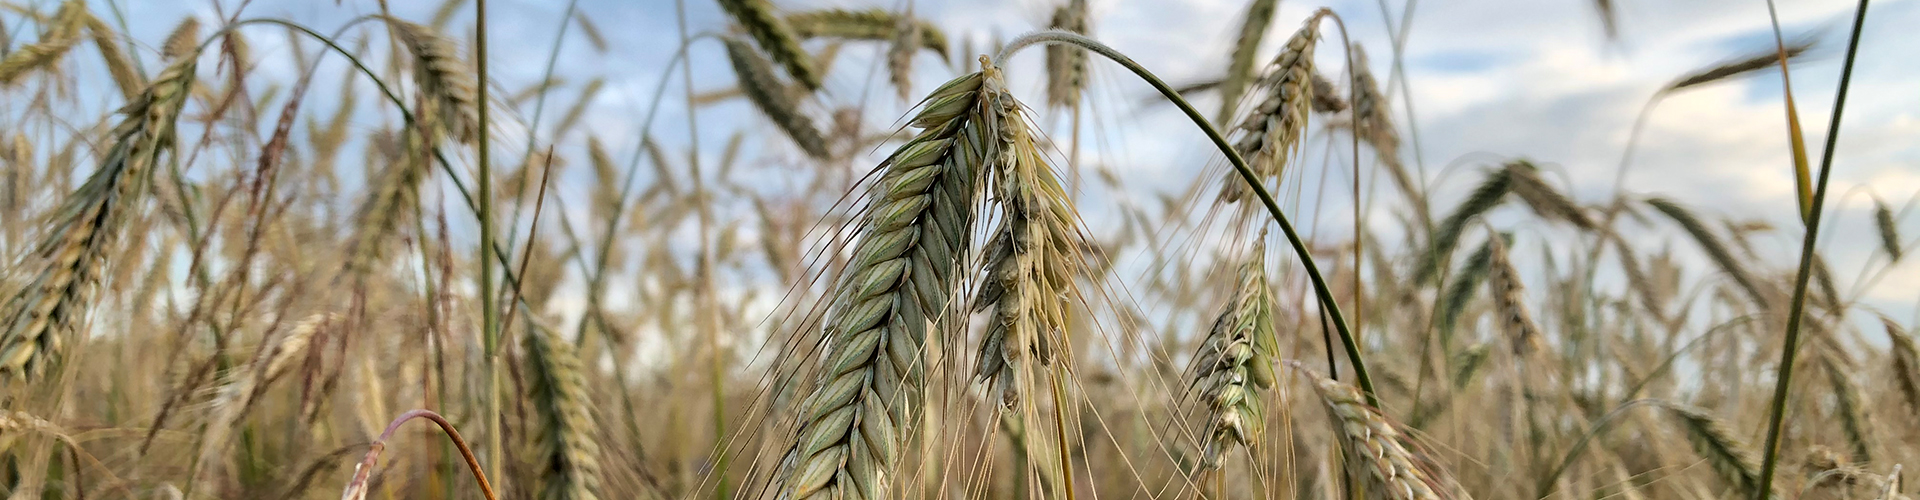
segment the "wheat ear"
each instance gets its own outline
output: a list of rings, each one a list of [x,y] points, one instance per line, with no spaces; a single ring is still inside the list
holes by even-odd
[[[1066,44],[1053,44],[1044,47],[1048,81],[1047,100],[1049,105],[1058,108],[1069,107],[1079,102],[1087,81],[1088,57],[1084,49]],[[1056,7],[1052,14],[1050,28],[1086,35],[1088,29],[1088,8],[1086,0],[1069,0],[1066,4]]]
[[[6,303],[0,339],[0,380],[17,379],[32,382],[66,354],[67,344],[81,336],[78,328],[91,303],[100,273],[119,233],[145,193],[148,176],[161,153],[172,148],[175,136],[174,127],[194,81],[195,63],[190,59],[183,59],[166,68],[140,96],[121,110],[124,116],[113,132],[113,146],[86,182],[67,197],[58,211],[57,221],[34,252],[40,266],[33,280]]]
[[[1216,469],[1222,466],[1224,457],[1235,445],[1246,446],[1258,441],[1265,419],[1261,404],[1263,392],[1271,389],[1275,384],[1274,368],[1277,358],[1277,341],[1274,336],[1274,300],[1265,270],[1265,245],[1255,244],[1239,270],[1231,301],[1214,324],[1194,361],[1193,385],[1203,390],[1202,396],[1207,407],[1209,438],[1203,453],[1203,466]]]
[[[462,143],[473,144],[482,131],[479,126],[477,106],[484,105],[477,99],[476,78],[471,67],[459,56],[456,44],[428,27],[400,20],[390,20],[395,35],[413,57],[414,80],[421,98],[420,108],[415,114],[429,122],[428,129],[435,131],[430,137],[438,138],[441,132]]]
[[[1510,259],[1507,245],[1502,237],[1489,238],[1490,264],[1487,276],[1488,291],[1495,307],[1496,321],[1509,340],[1514,354],[1523,356],[1539,350],[1543,342],[1539,329],[1524,302],[1525,289]]]
[[[718,0],[721,6],[757,44],[770,55],[772,59],[786,69],[788,74],[809,90],[818,89],[821,82],[815,71],[811,57],[801,46],[793,31],[781,17],[775,15],[775,8],[765,0]]]
[[[1237,125],[1245,134],[1234,147],[1261,180],[1276,178],[1282,174],[1286,162],[1296,150],[1304,130],[1313,99],[1310,79],[1314,71],[1313,54],[1318,38],[1318,25],[1326,15],[1324,9],[1308,18],[1302,27],[1291,36],[1281,53],[1271,62],[1272,70],[1259,84],[1266,92],[1264,99]],[[1249,193],[1241,180],[1230,177],[1224,181],[1220,197],[1234,203]]]
[[[754,105],[798,146],[810,156],[820,160],[831,157],[827,142],[812,119],[802,112],[798,101],[777,78],[770,62],[755,51],[745,41],[729,37],[725,39],[725,46],[741,89]]]
[[[900,36],[896,30],[909,23],[917,33],[918,42],[922,48],[936,52],[943,59],[947,57],[948,36],[939,27],[923,19],[878,8],[854,10],[835,8],[793,13],[786,16],[785,20],[797,37],[804,38],[818,37],[862,40],[885,41],[895,40]]]
[[[1916,342],[1906,330],[1890,318],[1881,315],[1881,320],[1886,331],[1891,340],[1891,350],[1893,376],[1895,384],[1905,399],[1910,415],[1920,415],[1920,347],[1916,347]]]
[[[1683,432],[1687,435],[1697,454],[1704,458],[1727,483],[1734,486],[1742,496],[1751,497],[1754,491],[1759,488],[1759,466],[1753,450],[1745,441],[1737,438],[1722,420],[1703,409],[1676,403],[1662,403],[1662,407],[1675,417]]]
[[[1253,79],[1254,67],[1257,52],[1277,10],[1279,0],[1253,0],[1248,6],[1243,18],[1240,30],[1231,53],[1226,76],[1219,83],[1223,107],[1216,121],[1224,123],[1233,116],[1235,107]]]
[[[1898,262],[1903,255],[1903,250],[1896,220],[1892,210],[1883,201],[1875,199],[1875,223],[1878,237],[1891,262]]]
[[[954,269],[968,248],[976,176],[992,154],[991,97],[999,88],[987,86],[987,72],[977,72],[949,81],[933,92],[910,122],[923,130],[880,164],[866,215],[860,220],[853,256],[831,292],[820,383],[801,404],[796,440],[784,460],[781,493],[790,499],[888,498],[901,450],[922,400],[923,347],[931,330],[941,327],[958,274]]]
[[[590,500],[600,498],[600,449],[596,439],[597,427],[583,367],[571,344],[557,337],[555,333],[530,321],[531,326],[525,334],[524,345],[528,367],[530,402],[539,421],[535,436],[541,498],[555,500]]]
[[[1407,447],[1406,440],[1398,426],[1388,421],[1379,410],[1364,403],[1359,391],[1353,387],[1327,378],[1294,362],[1295,370],[1308,376],[1316,393],[1327,410],[1335,428],[1334,432],[1344,452],[1344,466],[1353,486],[1364,494],[1354,497],[1369,500],[1439,500],[1443,496],[1434,488],[1441,484],[1430,470],[1417,465],[1422,462]]]
[[[1007,408],[1018,406],[1022,377],[1038,371],[1030,371],[1029,357],[1043,366],[1052,365],[1061,342],[1068,305],[1077,297],[1074,278],[1079,275],[1081,250],[1086,247],[1076,223],[1077,219],[1066,193],[1039,151],[1019,102],[1004,92],[996,70],[986,86],[993,89],[989,127],[999,145],[989,167],[993,197],[1000,207],[1003,216],[986,249],[983,273],[986,277],[973,303],[976,311],[993,311],[980,345],[975,376],[992,387]]]

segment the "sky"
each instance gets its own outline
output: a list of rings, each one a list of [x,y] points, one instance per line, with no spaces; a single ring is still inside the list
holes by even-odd
[[[1584,205],[1609,199],[1630,126],[1653,92],[1682,73],[1772,46],[1768,9],[1762,0],[1617,0],[1619,37],[1607,38],[1590,0],[1431,0],[1416,4],[1404,58],[1416,116],[1408,121],[1404,100],[1392,103],[1404,137],[1417,130],[1419,156],[1438,211],[1459,201],[1487,166],[1520,156],[1540,163]],[[1778,229],[1755,237],[1756,250],[1777,270],[1794,266],[1800,241],[1779,73],[1766,73],[1668,96],[1651,113],[1624,189],[1631,193],[1676,199],[1708,215],[1767,221]],[[1920,191],[1920,65],[1910,64],[1920,40],[1905,30],[1920,24],[1920,0],[1878,0],[1871,5],[1833,165],[1823,252],[1848,284],[1878,248],[1872,222],[1873,195],[1900,209]],[[596,53],[574,27],[556,64],[556,73],[576,83],[603,76],[609,84],[587,115],[585,127],[622,155],[635,151],[649,97],[661,82],[679,40],[674,0],[580,0],[575,7],[597,24],[612,48]],[[1202,136],[1169,106],[1148,104],[1152,90],[1116,65],[1096,62],[1089,101],[1088,163],[1112,169],[1137,199],[1219,169]],[[1093,35],[1175,84],[1204,80],[1221,73],[1246,0],[1091,0]],[[1781,25],[1789,37],[1813,36],[1819,46],[1792,66],[1793,89],[1816,167],[1821,156],[1855,1],[1839,0],[1777,0]],[[519,89],[537,81],[568,6],[567,1],[494,0],[489,2],[493,77],[503,89]],[[1039,0],[919,1],[909,8],[976,49],[1045,26],[1052,3]],[[1380,8],[1390,3],[1397,23],[1405,0],[1284,0],[1260,56],[1267,59],[1312,10],[1326,6],[1342,17],[1352,41],[1369,49],[1375,74],[1388,75],[1391,51]],[[848,51],[827,80],[816,111],[864,103],[873,116],[901,116],[908,108],[894,99],[870,48]],[[283,17],[328,31],[359,15],[379,11],[375,1],[257,0],[247,6],[244,17]],[[211,20],[216,10],[210,1],[119,0],[138,39],[159,40],[188,12]],[[702,151],[718,151],[730,131],[774,132],[743,103],[700,109]],[[1905,318],[1914,315],[1919,266],[1897,268],[1868,291],[1866,303]],[[1017,55],[1006,69],[1014,91],[1036,107],[1044,98],[1041,50]],[[729,82],[731,74],[718,43],[702,43],[690,49],[696,82]],[[687,144],[686,111],[666,105],[655,119],[654,132],[664,144]],[[259,31],[260,71],[293,73],[281,36]],[[831,7],[910,7],[900,0],[772,0],[785,12]],[[714,2],[687,0],[686,15],[695,32],[724,31],[727,21]],[[1315,229],[1335,238],[1354,214],[1339,209],[1314,214],[1312,200],[1296,200]],[[916,92],[923,94],[956,72],[929,56],[916,62]],[[798,155],[780,141],[750,141],[747,153],[775,162]],[[397,16],[424,21],[439,1],[392,0]],[[1329,71],[1340,71],[1338,31],[1326,29],[1319,63]],[[1677,236],[1669,230],[1632,235],[1651,249]],[[1064,133],[1059,115],[1042,112],[1037,119],[1052,133]],[[565,179],[561,192],[585,193],[584,180]],[[1685,251],[1696,270],[1709,269],[1697,252]],[[577,146],[584,136],[540,138]],[[471,8],[455,19],[454,26],[471,26]],[[1390,207],[1377,207],[1368,217],[1387,217]],[[1218,104],[1201,97],[1198,108],[1212,110]],[[1901,224],[1906,234],[1920,234],[1915,224]]]

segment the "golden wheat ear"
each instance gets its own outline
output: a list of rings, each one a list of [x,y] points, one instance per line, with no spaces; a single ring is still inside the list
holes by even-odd
[[[1217,470],[1235,446],[1250,447],[1259,442],[1265,417],[1261,402],[1275,383],[1274,301],[1265,270],[1265,246],[1256,242],[1240,266],[1230,301],[1216,320],[1193,363],[1190,385],[1201,390],[1202,400],[1207,409],[1207,441],[1203,451],[1202,466]]]

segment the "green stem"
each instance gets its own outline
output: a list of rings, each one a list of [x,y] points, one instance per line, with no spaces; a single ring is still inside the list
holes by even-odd
[[[1379,403],[1362,355],[1331,291],[1306,246],[1271,194],[1264,188],[1246,162],[1217,130],[1173,88],[1129,57],[1095,40],[1079,34],[1058,30],[1048,30],[1026,34],[1009,42],[995,59],[996,65],[1000,65],[1021,48],[1042,43],[1059,43],[1075,45],[1101,55],[1128,69],[1153,87],[1184,113],[1226,157],[1278,224],[1302,263],[1322,307],[1326,311],[1342,341],[1368,404],[1377,408]]]
[[[1807,231],[1803,241],[1802,253],[1787,321],[1783,350],[1771,404],[1771,409],[1759,486],[1754,493],[1756,500],[1766,500],[1770,495],[1773,477],[1776,470],[1780,437],[1799,339],[1800,327],[1805,307],[1805,298],[1815,252],[1815,247],[1843,113],[1869,0],[1860,0],[1855,16],[1829,125],[1812,203],[1808,210]]]
[[[487,258],[493,243],[492,182],[489,141],[488,82],[488,44],[485,0],[476,0],[475,62],[477,77],[478,126],[479,132],[477,139],[477,206],[480,228],[480,240],[478,254],[480,307],[482,311],[482,331],[484,358],[484,370],[489,380],[489,390],[482,415],[486,418],[489,465],[494,477],[504,479],[504,451],[502,437],[502,372],[500,364],[500,336],[499,312],[495,306],[494,277],[494,264]]]

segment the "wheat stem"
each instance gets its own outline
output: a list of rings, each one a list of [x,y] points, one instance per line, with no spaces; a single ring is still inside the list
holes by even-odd
[[[1760,473],[1760,486],[1754,494],[1756,500],[1766,500],[1777,465],[1779,439],[1786,410],[1787,400],[1805,305],[1805,300],[1814,257],[1816,240],[1821,224],[1821,218],[1844,109],[1868,6],[1870,0],[1860,0],[1856,12],[1828,129],[1819,173],[1807,219],[1807,231],[1803,240],[1801,260],[1796,278],[1793,297],[1790,303],[1778,375],[1772,397],[1766,443],[1762,451],[1763,463]]]

